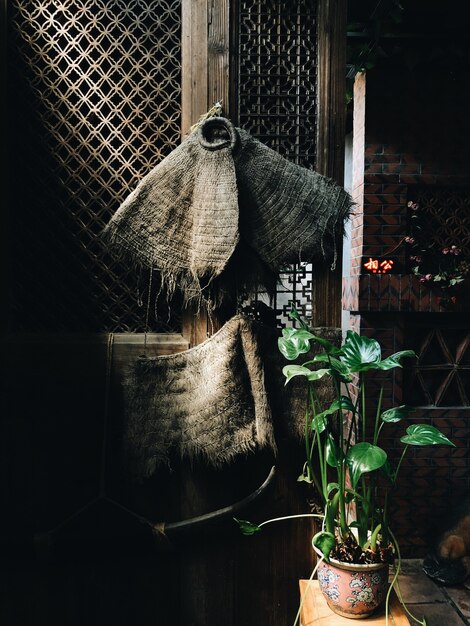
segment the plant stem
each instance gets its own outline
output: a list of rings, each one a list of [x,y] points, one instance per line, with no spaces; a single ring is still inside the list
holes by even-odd
[[[309,476],[313,481],[316,489],[325,504],[325,497],[323,483],[323,476],[320,482],[313,468],[312,461],[313,448],[315,444],[314,439],[310,445],[310,438],[311,426],[309,420],[309,409],[307,405],[305,416],[305,433],[304,433],[306,452],[306,459],[309,475]],[[314,393],[310,383],[308,389],[308,395],[310,402],[313,418],[315,415],[315,407],[313,395]],[[320,438],[316,431],[314,437]]]
[[[359,544],[362,548],[367,541],[368,538],[367,535],[368,526],[369,508],[370,496],[367,487],[365,478],[362,475],[361,479],[363,496],[360,508],[358,505],[356,508],[357,513],[356,514],[359,525],[358,532]]]
[[[366,396],[365,391],[365,376],[366,375],[362,374],[361,389],[361,403],[362,425],[362,441],[365,442],[366,440],[366,409],[365,400]]]
[[[394,479],[393,484],[396,484],[396,482],[400,468],[406,452],[409,446],[409,444],[406,444],[401,456],[394,475]]]
[[[381,408],[384,389],[384,385],[382,384],[380,389],[377,407],[376,415],[375,419],[374,432],[373,445],[377,445],[379,430],[379,420],[381,413]]]
[[[346,514],[345,501],[345,473],[344,458],[339,465],[338,463],[339,501],[340,527],[342,536],[344,537],[348,535],[349,529],[347,522]]]
[[[398,563],[395,574],[389,588],[386,599],[386,626],[388,626],[388,615],[389,599],[392,588],[395,588],[396,584],[396,590],[397,596],[403,608],[408,615],[414,620],[423,626],[426,626],[426,621],[424,617],[423,620],[420,620],[411,613],[403,599],[399,586],[398,577],[401,571],[401,565],[402,561],[398,541],[394,535],[390,530],[390,534],[393,540],[394,546],[396,550],[398,559]]]
[[[382,537],[384,546],[387,546],[389,542],[389,496],[389,491],[386,487],[385,492],[383,510],[382,533]]]
[[[320,467],[321,481],[321,492],[323,499],[324,503],[326,503],[328,499],[327,481],[326,468],[326,461],[323,454],[323,448],[320,437],[317,432],[317,446],[319,463]],[[308,390],[313,415],[315,415],[315,402],[316,398],[314,389],[313,389],[312,385],[309,385]]]
[[[375,552],[377,547],[377,541],[378,535],[382,527],[383,526],[379,523],[374,529],[371,534],[370,543],[370,547],[373,552]]]
[[[323,515],[317,514],[298,514],[296,515],[291,515],[275,518],[270,519],[263,522],[258,525],[259,528],[270,523],[292,519],[301,518],[314,518],[323,519],[324,517]]]
[[[325,513],[325,529],[333,535],[335,535],[335,515],[337,511],[340,493],[339,489],[334,495],[328,502]]]
[[[349,429],[347,439],[346,447],[344,451],[346,455],[350,447],[351,440],[353,431],[356,425],[356,416],[357,404],[354,406],[352,400],[350,389],[348,384],[346,384],[346,388],[349,400],[354,407],[354,410],[351,412],[350,410],[351,416],[351,421],[349,425]]]
[[[311,583],[316,572],[321,563],[324,561],[324,556],[322,556],[317,563],[310,576],[308,580],[307,586],[303,595],[302,595],[299,607],[293,626],[297,626],[297,625],[299,621],[301,610],[305,599],[308,593]]]

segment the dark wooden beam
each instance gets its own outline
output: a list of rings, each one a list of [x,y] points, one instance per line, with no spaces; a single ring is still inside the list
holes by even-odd
[[[347,6],[346,0],[318,0],[318,69],[317,146],[317,163],[316,168],[318,172],[335,180],[342,185],[344,181],[344,152],[346,109],[345,86],[346,58],[346,28]],[[322,267],[315,271],[312,292],[312,321],[314,325],[341,326],[341,283],[342,279],[341,262],[341,249],[339,249],[336,266],[332,271],[329,267]]]
[[[222,102],[224,110],[228,113],[229,99],[229,46],[230,12],[229,0],[183,0],[182,5],[182,137],[186,135],[192,125],[217,102]],[[206,339],[218,329],[223,321],[214,316],[213,320],[209,320],[203,306],[198,309],[196,305],[190,305],[182,313],[182,333],[192,346],[197,345]]]

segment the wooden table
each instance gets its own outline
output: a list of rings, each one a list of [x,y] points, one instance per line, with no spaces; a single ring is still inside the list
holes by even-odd
[[[367,624],[367,626],[385,626],[385,613],[384,608],[376,614],[366,619],[356,619],[352,620],[338,615],[331,611],[319,587],[318,579],[313,581],[309,585],[307,580],[299,580],[301,598],[307,593],[302,606],[300,620],[301,626],[310,626],[314,625],[327,626],[354,626],[354,624]],[[394,591],[392,590],[389,606],[389,626],[410,626],[410,623],[397,598]]]

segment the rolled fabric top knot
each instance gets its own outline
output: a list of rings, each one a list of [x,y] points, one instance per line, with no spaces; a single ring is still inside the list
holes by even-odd
[[[201,146],[208,150],[219,150],[228,147],[235,151],[239,142],[239,136],[237,130],[227,118],[219,117],[211,117],[201,123],[197,130],[199,139]]]

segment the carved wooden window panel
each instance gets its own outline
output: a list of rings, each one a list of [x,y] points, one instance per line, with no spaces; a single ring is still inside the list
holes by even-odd
[[[441,313],[439,319],[434,319],[429,323],[423,322],[418,325],[414,325],[409,328],[407,344],[413,348],[419,356],[418,360],[407,367],[405,378],[405,403],[415,406],[444,407],[470,407],[470,331],[465,321],[451,318],[443,321]]]
[[[456,244],[462,251],[462,256],[470,257],[470,188],[466,187],[423,185],[413,185],[408,187],[408,200],[418,203],[420,214],[426,218],[421,221],[426,223],[426,233],[422,236],[425,241],[433,242],[438,250]]]
[[[8,6],[8,32],[9,138],[11,166],[10,213],[9,233],[12,243],[9,256],[12,265],[10,330],[27,331],[143,332],[145,328],[148,276],[139,277],[136,270],[114,260],[107,253],[99,234],[119,204],[145,173],[180,143],[181,109],[181,0],[69,0],[41,1],[12,0]],[[152,314],[153,330],[163,331],[180,328],[175,306],[170,317],[160,298],[158,323]]]
[[[238,52],[236,74],[237,87],[233,107],[237,111],[239,124],[253,135],[287,158],[300,165],[313,169],[316,163],[317,61],[317,3],[306,0],[239,0],[237,10],[236,48]],[[282,274],[273,305],[280,325],[284,326],[288,319],[287,315],[293,303],[305,318],[312,318],[312,264],[305,263],[300,265],[288,266]],[[268,300],[263,294],[259,294],[257,299]]]

